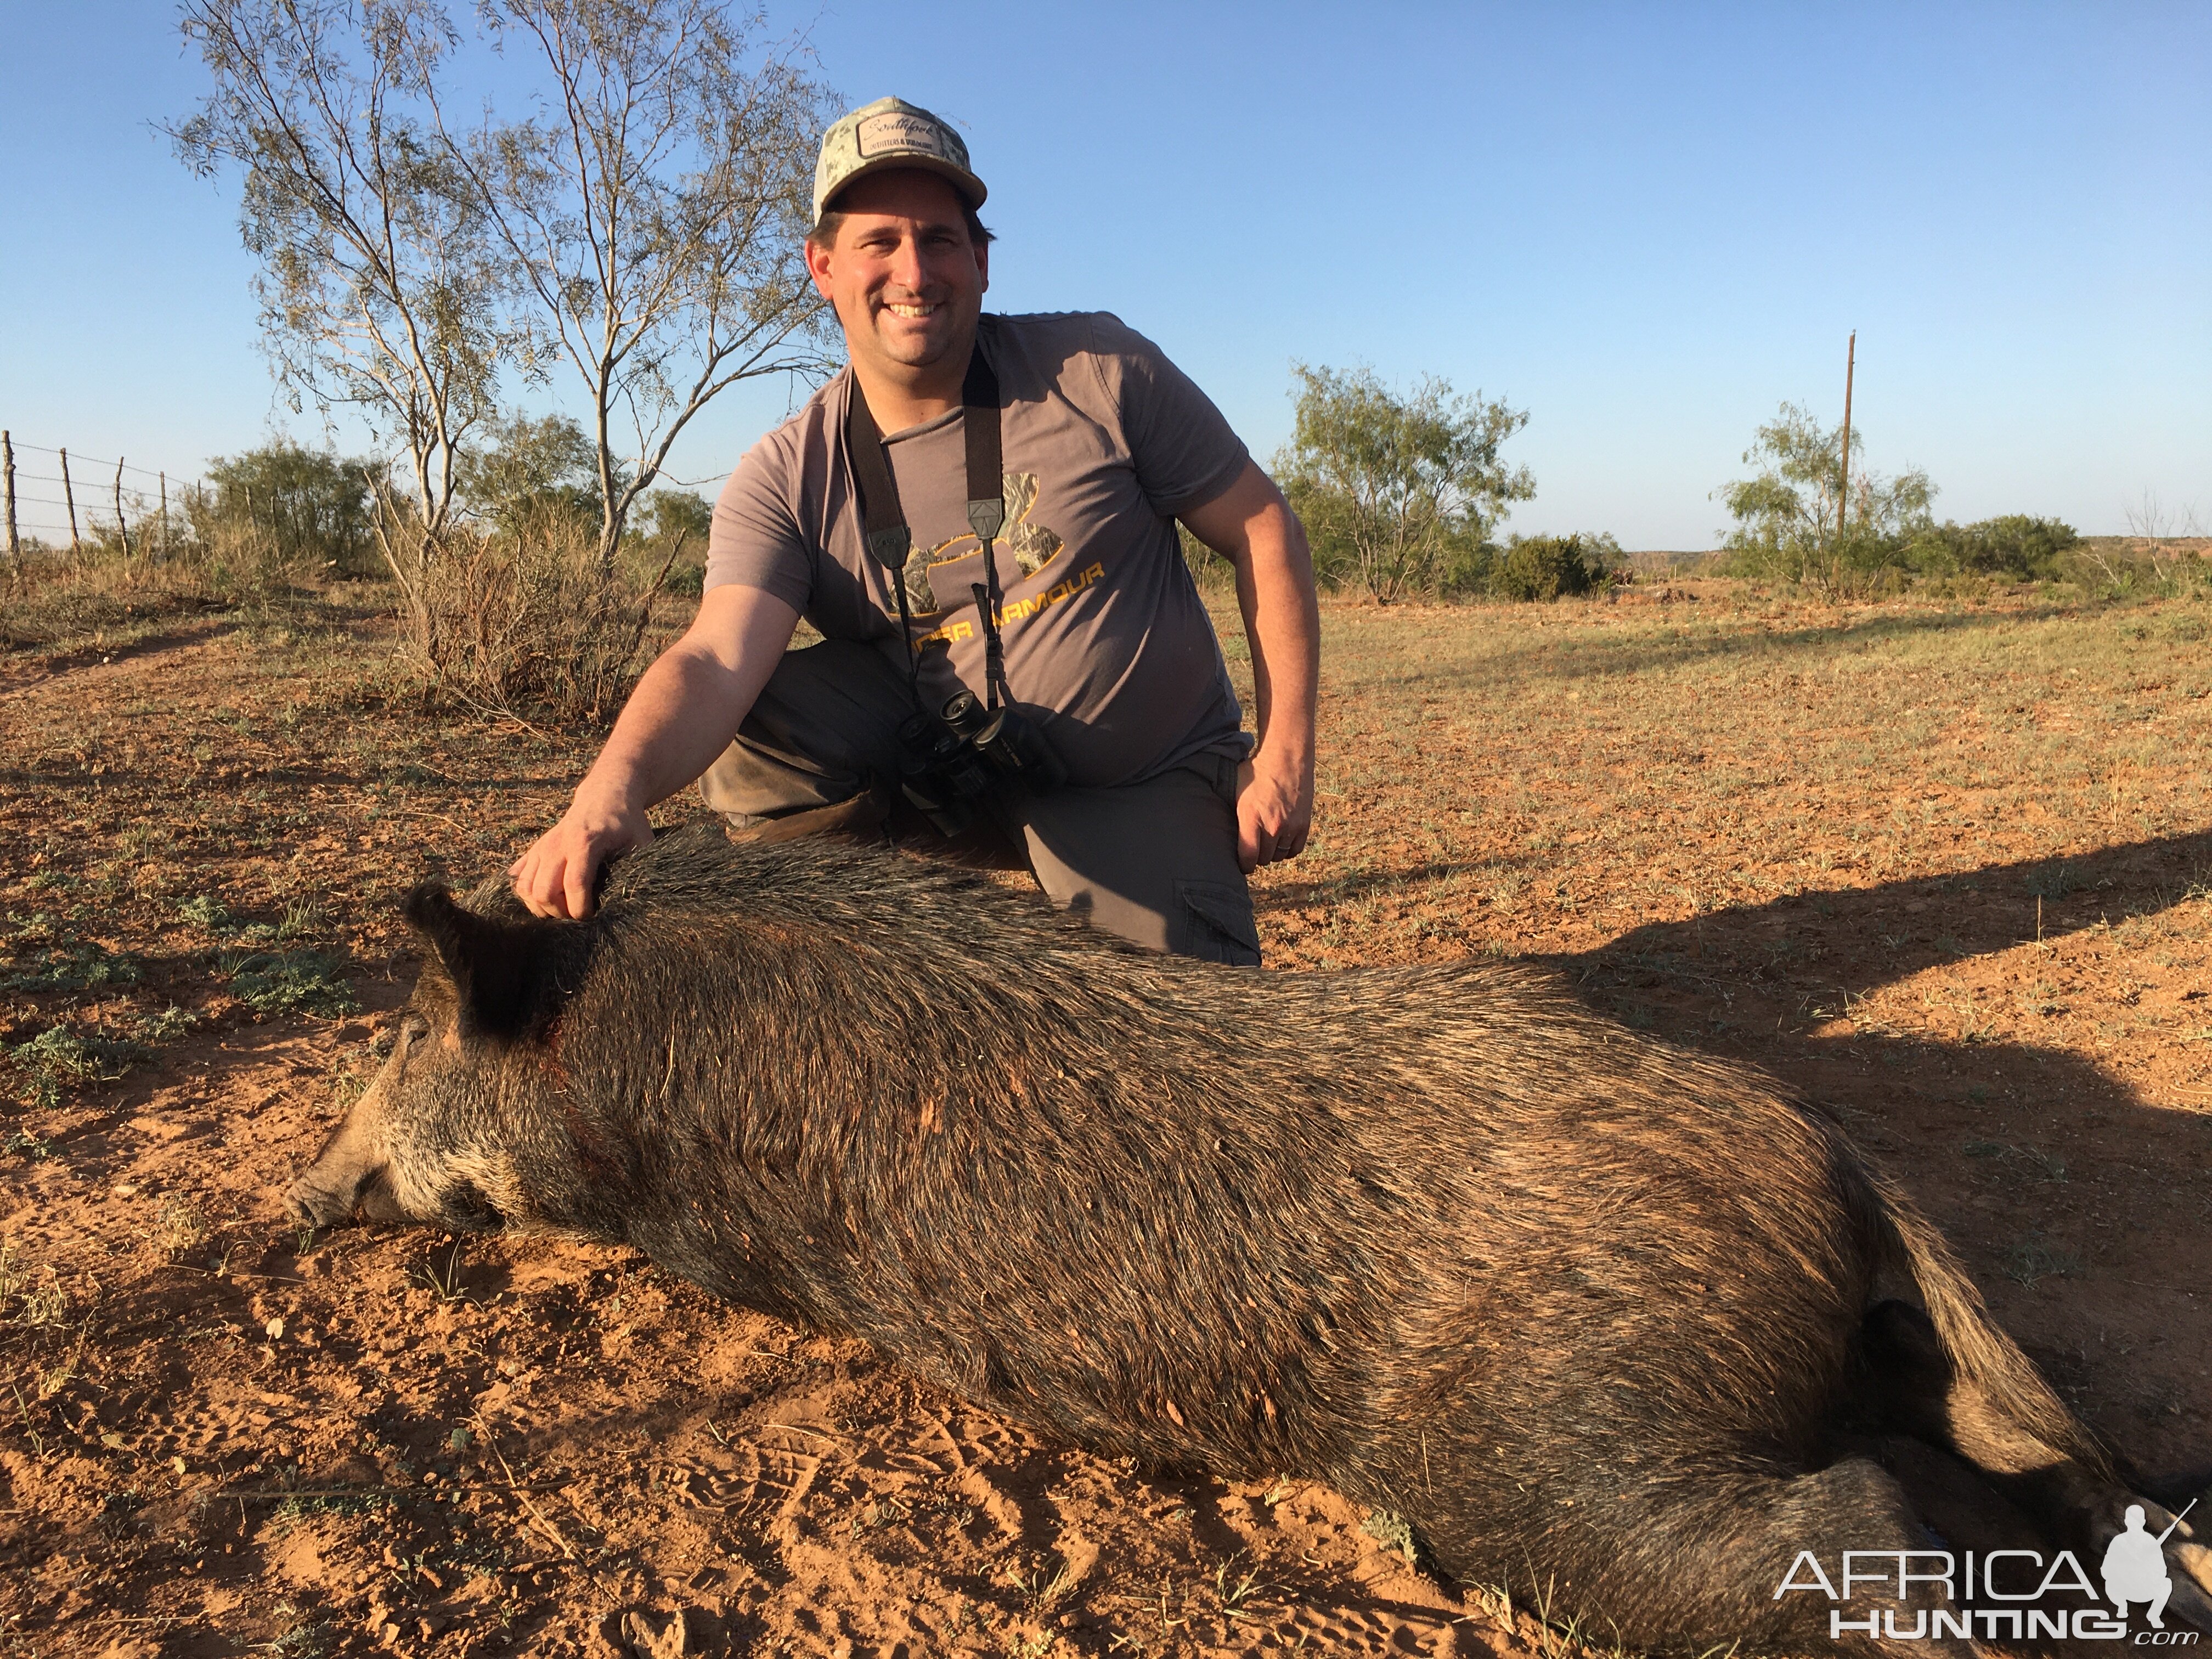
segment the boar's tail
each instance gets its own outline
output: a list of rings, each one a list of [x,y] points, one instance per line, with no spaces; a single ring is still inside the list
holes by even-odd
[[[1871,1172],[1862,1170],[1884,1267],[1908,1279],[1917,1291],[1941,1352],[1937,1376],[1928,1378],[1942,1398],[1922,1401],[1956,1449],[1985,1468],[2027,1468],[2055,1457],[2108,1478],[2113,1470],[2111,1455],[2085,1424],[2063,1403],[2032,1361],[1992,1319],[1984,1298],[1935,1227],[1903,1194]]]

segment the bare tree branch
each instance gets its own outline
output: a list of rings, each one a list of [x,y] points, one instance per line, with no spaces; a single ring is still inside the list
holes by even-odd
[[[716,395],[741,380],[773,374],[825,374],[823,310],[805,275],[803,256],[815,143],[830,105],[801,48],[757,48],[760,17],[733,19],[720,0],[482,0],[478,12],[495,40],[526,42],[552,71],[555,107],[526,121],[485,118],[466,131],[448,122],[432,89],[432,117],[445,156],[468,181],[529,302],[523,359],[534,374],[565,361],[587,397],[602,506],[601,560],[610,570],[631,507],[654,484],[676,437]],[[617,411],[628,416],[628,439],[615,432]]]
[[[422,647],[430,647],[434,621],[419,602],[423,574],[453,517],[457,454],[472,428],[494,411],[496,373],[512,334],[507,320],[507,264],[475,195],[421,118],[456,33],[436,0],[185,0],[179,26],[213,76],[214,89],[191,117],[167,129],[181,159],[205,177],[236,167],[244,174],[240,233],[262,264],[255,283],[268,347],[281,384],[295,401],[356,407],[380,435],[405,450],[415,489],[410,501],[384,495],[382,520],[407,527],[393,564]]]

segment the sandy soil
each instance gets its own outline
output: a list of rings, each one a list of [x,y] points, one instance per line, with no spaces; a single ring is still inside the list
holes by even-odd
[[[1328,1489],[1291,1478],[1240,1486],[1148,1474],[1050,1443],[902,1376],[869,1352],[721,1306],[624,1250],[363,1231],[301,1237],[271,1200],[358,1089],[415,961],[390,901],[426,871],[487,871],[559,808],[589,740],[409,712],[377,695],[375,653],[319,613],[273,623],[185,617],[82,647],[0,658],[0,1040],[9,1043],[0,1182],[0,1655],[935,1654],[1558,1653],[1571,1641],[1494,1594],[1424,1578]],[[2093,1422],[2150,1468],[2212,1468],[2212,1338],[2200,1269],[2212,1237],[2212,702],[2201,605],[1801,608],[1695,581],[1643,589],[1610,605],[1330,613],[1322,817],[1312,852],[1261,884],[1265,942],[1278,965],[1311,966],[1492,951],[1548,961],[1598,1007],[1671,1039],[1763,1062],[1843,1109],[1861,1139],[1946,1226],[2010,1328]]]

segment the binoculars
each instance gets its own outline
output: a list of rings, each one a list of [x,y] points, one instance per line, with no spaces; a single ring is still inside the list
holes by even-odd
[[[973,823],[977,802],[991,793],[1014,783],[1032,790],[1054,788],[1066,782],[1066,769],[1041,732],[1009,704],[991,711],[970,691],[963,688],[948,698],[937,715],[917,710],[899,727],[902,794],[947,837],[958,836]]]

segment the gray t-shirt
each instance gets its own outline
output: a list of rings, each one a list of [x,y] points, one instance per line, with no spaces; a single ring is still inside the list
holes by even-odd
[[[1139,781],[1206,752],[1243,757],[1250,747],[1212,624],[1181,555],[1175,516],[1221,495],[1245,470],[1248,453],[1212,402],[1148,341],[1106,313],[982,318],[978,339],[1000,386],[1006,529],[994,544],[1008,682],[1014,702],[1042,728],[1079,786],[1102,787]],[[849,367],[745,454],[720,494],[714,514],[704,585],[757,586],[792,605],[826,637],[874,641],[904,670],[892,574],[866,553],[845,443]],[[967,523],[963,411],[886,436],[885,447],[914,544],[903,575],[922,662],[922,700],[933,711],[958,684],[984,695],[984,641],[971,587],[983,578],[981,548]]]

